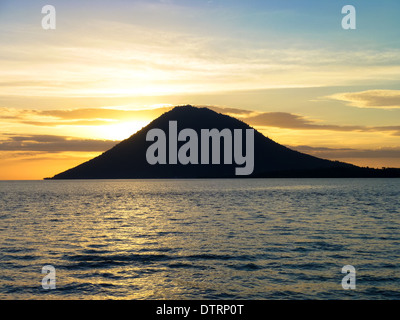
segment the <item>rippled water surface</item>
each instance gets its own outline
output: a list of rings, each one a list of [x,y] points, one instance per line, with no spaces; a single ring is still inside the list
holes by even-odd
[[[0,181],[0,299],[400,299],[400,179],[265,179],[256,180],[135,180],[51,181]],[[356,290],[343,290],[341,283],[344,276],[341,272],[343,265],[353,265],[356,269]],[[41,287],[43,265],[53,265],[56,270],[56,290],[46,290]]]

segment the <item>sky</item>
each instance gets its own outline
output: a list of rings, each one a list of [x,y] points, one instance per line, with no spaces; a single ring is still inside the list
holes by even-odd
[[[177,0],[149,1],[116,0],[112,1],[0,0],[0,180],[40,179],[54,175],[102,153],[118,142],[128,137],[173,106],[189,104],[207,107],[240,118],[276,142],[319,157],[372,167],[400,167],[400,19],[400,2],[395,0],[305,1],[290,0],[230,1]],[[356,8],[356,30],[342,29],[342,7],[349,4]],[[56,29],[42,29],[42,7],[51,4],[56,9]]]

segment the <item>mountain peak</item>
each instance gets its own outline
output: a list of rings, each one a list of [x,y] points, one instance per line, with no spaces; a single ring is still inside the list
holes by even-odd
[[[225,129],[233,133],[238,128],[244,132],[248,129],[252,129],[248,124],[229,116],[218,113],[205,107],[197,107],[189,105],[175,107],[154,120],[148,125],[127,139],[119,143],[101,155],[66,171],[55,175],[52,179],[123,179],[146,178],[224,178],[235,177],[236,163],[205,164],[192,162],[185,164],[179,162],[172,164],[150,164],[146,156],[147,151],[155,142],[149,141],[147,135],[153,129],[160,129],[156,132],[165,132],[167,137],[172,123],[177,133],[184,129],[191,129],[190,133],[199,137],[205,129],[216,129],[220,132]],[[254,170],[249,177],[276,177],[283,176],[287,177],[294,176],[325,176],[340,172],[351,173],[360,168],[349,164],[317,158],[312,156],[289,149],[265,137],[258,131],[254,130]],[[176,141],[166,138],[165,150],[170,150],[170,143],[176,143],[176,152],[189,141]],[[225,137],[220,139],[220,154],[226,156],[224,147],[226,142]],[[193,150],[200,155],[201,147],[198,143]],[[241,151],[245,150],[246,141],[242,140]],[[214,152],[218,149],[210,148]],[[235,149],[238,144],[232,145]]]

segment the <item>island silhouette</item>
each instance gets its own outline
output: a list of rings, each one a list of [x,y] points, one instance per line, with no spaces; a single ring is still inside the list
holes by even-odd
[[[235,176],[236,164],[180,164],[149,164],[146,158],[147,149],[154,143],[145,139],[150,129],[160,129],[168,133],[170,121],[176,121],[180,130],[187,128],[193,129],[199,136],[202,129],[228,129],[232,130],[239,129],[245,130],[253,128],[244,122],[230,116],[218,113],[205,107],[196,107],[187,105],[176,107],[165,113],[137,132],[102,154],[73,168],[57,174],[53,177],[44,179],[152,179],[195,178],[311,178],[376,177],[400,177],[400,169],[391,168],[381,169],[365,168],[342,162],[323,159],[290,149],[273,141],[256,130],[254,130],[254,169],[250,175],[244,176]],[[186,142],[178,141],[178,148]],[[223,154],[223,143],[221,143],[221,154]]]

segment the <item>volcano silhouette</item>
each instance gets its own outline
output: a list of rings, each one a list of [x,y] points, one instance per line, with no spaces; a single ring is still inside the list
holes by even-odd
[[[99,156],[77,166],[47,179],[141,179],[164,178],[234,178],[237,164],[179,164],[160,164],[150,165],[146,158],[146,151],[154,142],[145,140],[148,131],[155,128],[162,129],[168,136],[169,121],[177,121],[178,131],[187,128],[195,130],[200,137],[200,129],[216,129],[221,130],[227,128],[231,130],[238,129],[252,129],[249,125],[235,118],[215,112],[207,108],[201,108],[190,106],[180,106],[168,111],[133,135]],[[252,174],[245,177],[344,177],[381,176],[376,169],[361,168],[347,163],[322,159],[292,150],[273,141],[255,130],[254,135],[254,169]],[[183,144],[186,142],[179,142],[178,147]]]

